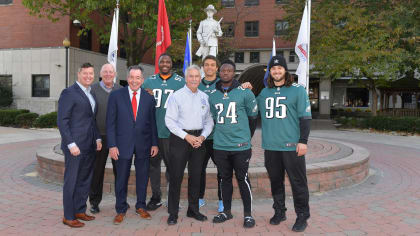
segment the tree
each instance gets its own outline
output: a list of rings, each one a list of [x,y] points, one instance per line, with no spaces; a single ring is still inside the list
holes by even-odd
[[[23,5],[28,8],[31,14],[41,17],[46,17],[55,22],[63,16],[69,16],[72,20],[76,19],[80,21],[84,27],[78,33],[82,34],[91,29],[95,31],[99,36],[102,43],[107,44],[109,41],[113,10],[116,5],[116,0],[22,0]],[[119,33],[123,41],[119,47],[125,49],[127,56],[127,66],[140,63],[146,52],[150,49],[155,47],[158,4],[158,0],[120,0]],[[198,24],[200,19],[206,16],[203,10],[208,4],[214,4],[218,2],[217,0],[204,0],[200,1],[190,0],[170,0],[165,3],[167,9],[173,45],[172,47],[185,47],[185,35],[189,24],[189,20],[192,19],[194,24]],[[184,39],[183,43],[176,39]]]
[[[376,115],[377,107],[377,87],[386,85],[390,82],[419,67],[416,49],[413,45],[412,36],[416,34],[414,29],[416,24],[415,17],[418,17],[418,1],[406,0],[404,4],[410,2],[408,7],[404,7],[402,1],[382,0],[355,0],[351,1],[341,0],[321,0],[312,2],[310,59],[315,71],[320,72],[322,76],[333,80],[345,76],[350,76],[353,81],[360,83],[363,79],[369,83],[363,83],[372,93],[373,100],[372,109],[373,115]],[[285,10],[288,14],[287,19],[290,24],[288,40],[296,38],[305,2],[304,0],[290,0]],[[401,13],[405,9],[412,10],[405,14],[405,22],[401,21],[397,12]],[[417,10],[409,9],[417,4]],[[407,29],[407,25],[413,25]]]

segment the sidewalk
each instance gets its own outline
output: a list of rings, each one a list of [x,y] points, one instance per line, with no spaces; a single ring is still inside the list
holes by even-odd
[[[152,220],[145,221],[136,216],[133,209],[129,210],[126,221],[121,225],[113,226],[112,220],[115,213],[114,206],[114,196],[106,195],[101,205],[101,212],[93,222],[88,222],[83,229],[71,229],[61,223],[62,215],[62,194],[60,185],[45,183],[36,176],[35,150],[41,145],[48,145],[59,142],[58,132],[50,130],[26,130],[0,127],[0,195],[0,235],[121,235],[274,235],[303,235],[290,231],[295,219],[292,198],[287,198],[287,220],[278,226],[272,226],[267,222],[273,213],[271,199],[253,199],[254,216],[257,224],[255,228],[245,230],[242,226],[242,201],[234,201],[233,208],[234,219],[222,224],[212,224],[211,220],[217,211],[216,202],[212,201],[202,208],[201,212],[209,217],[209,221],[202,223],[185,217],[187,202],[182,202],[183,208],[180,213],[179,223],[174,226],[166,226],[167,217],[166,208],[163,207],[152,213]],[[310,196],[311,216],[305,235],[420,235],[420,137],[406,137],[358,132],[340,131],[329,131],[314,130],[310,136],[350,142],[370,150],[371,176],[360,185]],[[133,206],[136,200],[131,197],[128,202]]]

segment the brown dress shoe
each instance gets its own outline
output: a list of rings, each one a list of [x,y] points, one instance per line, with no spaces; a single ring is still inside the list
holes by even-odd
[[[122,223],[125,217],[125,213],[120,213],[116,215],[113,222],[115,225],[118,225]]]
[[[75,228],[79,228],[84,226],[85,224],[76,219],[74,220],[68,220],[64,218],[63,219],[63,224],[68,225],[70,227]]]
[[[75,214],[76,219],[79,219],[85,221],[91,221],[95,219],[95,217],[93,216],[88,215],[85,213],[77,213],[79,214]]]
[[[144,209],[140,208],[136,210],[136,214],[140,215],[140,217],[144,219],[151,220],[151,215]]]

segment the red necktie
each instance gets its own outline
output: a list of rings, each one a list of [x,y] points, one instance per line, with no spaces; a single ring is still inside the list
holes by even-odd
[[[136,119],[137,107],[137,103],[136,96],[137,92],[135,90],[133,93],[132,102],[132,106],[134,118],[135,121]]]

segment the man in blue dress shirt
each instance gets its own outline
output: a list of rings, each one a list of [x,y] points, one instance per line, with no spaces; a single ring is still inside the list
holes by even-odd
[[[201,81],[200,67],[193,65],[186,69],[186,84],[183,88],[170,95],[165,118],[165,123],[171,133],[169,140],[169,146],[170,152],[169,165],[171,166],[168,202],[168,209],[169,217],[167,223],[172,226],[177,223],[179,207],[180,191],[185,168],[188,161],[188,200],[189,204],[187,212],[187,216],[195,219],[199,221],[204,221],[208,218],[200,213],[198,203],[199,197],[201,172],[204,159],[205,151],[204,141],[210,134],[214,125],[208,101],[208,95],[197,89]]]

